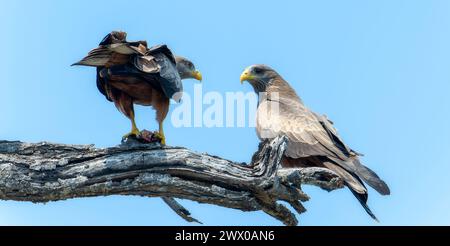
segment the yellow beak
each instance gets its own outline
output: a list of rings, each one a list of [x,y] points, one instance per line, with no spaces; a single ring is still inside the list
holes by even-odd
[[[201,75],[200,71],[197,70],[193,72],[192,75],[193,78],[199,81],[202,81],[202,73]]]
[[[242,85],[244,81],[250,80],[255,78],[255,76],[250,73],[250,70],[249,72],[247,68],[242,74],[241,73],[240,80],[240,81]]]

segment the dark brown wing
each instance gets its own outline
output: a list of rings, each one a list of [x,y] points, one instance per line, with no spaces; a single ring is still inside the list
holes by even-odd
[[[112,32],[105,37],[97,48],[90,51],[86,57],[72,65],[80,65],[97,67],[97,86],[100,92],[109,100],[112,100],[107,94],[106,85],[109,79],[120,78],[122,84],[136,84],[137,81],[151,85],[153,88],[164,93],[164,95],[177,101],[181,100],[181,93],[183,89],[180,76],[176,67],[176,62],[173,54],[169,48],[165,45],[154,46],[148,50],[146,41],[130,42],[126,42],[126,33],[122,32]]]
[[[106,81],[106,80],[103,79],[99,74],[103,68],[99,67],[97,68],[96,79],[96,84],[99,91],[104,95],[107,100],[112,102],[113,101],[112,98],[110,94],[108,94],[108,86],[109,86]]]
[[[166,46],[168,45],[157,45],[152,47],[147,51],[147,55],[152,55],[160,53],[164,54],[172,63],[176,64],[176,60],[174,55],[171,50]]]
[[[116,65],[121,65],[126,63],[130,60],[132,56],[137,55],[144,55],[148,50],[146,41],[129,42],[126,40],[127,32],[113,31],[104,37],[100,43],[98,47],[90,51],[87,56],[80,61],[72,65],[90,66],[99,67],[106,67]]]
[[[122,43],[100,46],[94,49],[88,53],[88,55],[78,62],[73,64],[74,65],[88,66],[99,67],[107,67],[115,65],[120,65],[124,64],[128,62],[136,55],[145,55],[147,48],[143,44],[134,42],[135,43]]]
[[[134,56],[145,54],[148,50],[146,41],[126,42],[127,32],[113,31],[104,37],[98,47],[89,52],[87,56],[80,61],[72,65],[80,65],[97,67],[96,83],[99,91],[110,101],[112,101],[111,95],[107,94],[110,89],[106,80],[99,75],[99,74],[104,68],[119,65],[124,65],[130,62]]]
[[[163,93],[168,98],[172,98],[179,102],[179,92],[182,92],[182,86],[181,79],[176,68],[176,65],[163,53],[156,53],[152,55],[140,56],[135,56],[132,63],[127,63],[123,65],[117,65],[102,69],[99,74],[100,78],[99,81],[107,81],[111,79],[116,81],[120,79],[122,83],[126,84],[147,83],[154,89]]]

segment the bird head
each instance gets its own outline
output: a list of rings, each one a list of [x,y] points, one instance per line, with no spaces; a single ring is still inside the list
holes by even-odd
[[[243,85],[243,82],[248,81],[252,86],[256,92],[265,92],[267,87],[272,80],[278,76],[278,74],[273,69],[268,66],[264,65],[252,65],[245,69],[243,73],[241,74],[240,79],[240,80]]]
[[[197,70],[196,69],[193,63],[189,60],[183,57],[177,56],[175,56],[176,64],[177,69],[181,79],[195,79],[199,81],[202,81],[202,74]]]

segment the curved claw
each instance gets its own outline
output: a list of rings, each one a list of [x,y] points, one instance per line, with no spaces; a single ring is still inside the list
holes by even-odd
[[[131,137],[138,138],[139,138],[140,134],[140,131],[136,129],[134,130],[133,130],[129,133],[125,134],[122,138],[122,141],[126,141],[127,139]]]
[[[163,133],[155,132],[154,135],[154,137],[159,138],[162,145],[166,145],[166,141],[165,137]]]

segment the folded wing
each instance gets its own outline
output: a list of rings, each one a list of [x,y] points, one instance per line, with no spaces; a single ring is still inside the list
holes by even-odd
[[[97,67],[97,86],[100,92],[105,95],[108,100],[111,100],[108,94],[107,76],[101,75],[113,74],[117,75],[120,74],[123,83],[139,80],[148,83],[157,90],[161,90],[168,98],[173,98],[177,101],[179,101],[183,89],[180,77],[176,68],[176,64],[174,56],[170,49],[165,45],[160,45],[148,48],[146,41],[130,42],[126,41],[126,33],[122,32],[112,32],[104,38],[98,47],[89,52],[88,55],[74,65],[88,66]]]
[[[276,108],[273,101],[262,101],[258,107],[257,118],[257,130],[260,138],[270,138],[275,136],[284,135],[288,137],[289,143],[285,154],[287,160],[288,166],[299,166],[301,167],[311,165],[325,167],[337,173],[345,182],[355,196],[370,216],[376,220],[375,216],[367,205],[367,190],[363,182],[364,181],[380,193],[384,195],[390,194],[390,190],[384,181],[379,178],[377,174],[361,163],[358,158],[359,154],[347,146],[339,136],[331,121],[324,116],[318,115],[306,108],[299,98],[288,96],[280,92],[280,96],[276,102]]]

